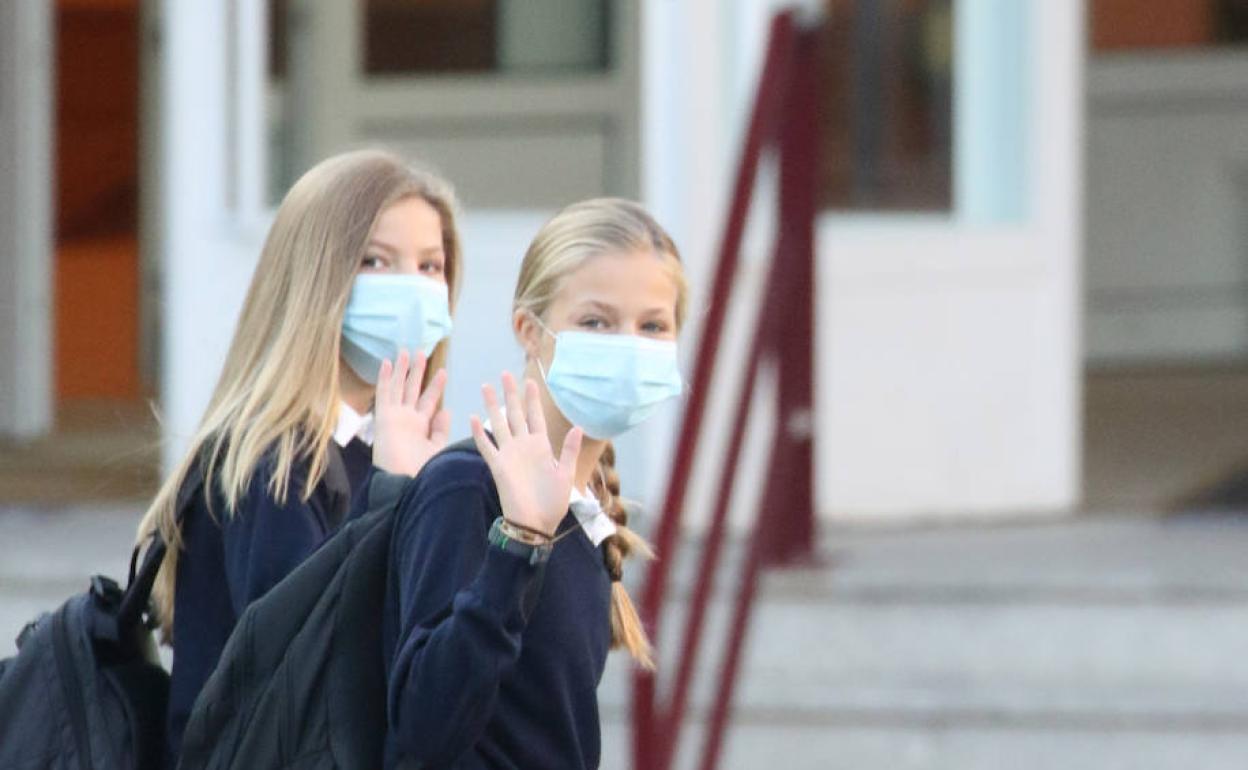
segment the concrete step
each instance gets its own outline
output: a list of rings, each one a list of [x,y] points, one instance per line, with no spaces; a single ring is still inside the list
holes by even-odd
[[[884,767],[963,768],[1012,767],[1244,767],[1248,762],[1248,572],[1242,555],[1248,547],[1248,523],[1232,518],[1174,520],[1108,517],[1039,526],[941,529],[892,533],[830,532],[823,542],[829,568],[772,574],[763,584],[738,685],[733,732],[723,766],[745,768],[780,761],[793,767]],[[696,736],[707,711],[731,598],[723,580],[710,613],[708,655],[694,689],[691,732]],[[616,659],[601,690],[612,756],[627,738],[627,664]],[[690,576],[685,564],[675,584],[672,620],[684,614]],[[665,621],[662,649],[675,648],[671,619]]]
[[[721,759],[720,770],[1030,770],[1242,770],[1248,763],[1248,738],[1241,732],[1101,729],[1049,727],[1019,728],[981,727],[963,724],[855,723],[748,720],[734,725]],[[608,723],[604,729],[602,770],[624,770],[631,766],[627,748],[628,732],[620,723]],[[676,766],[689,769],[697,766],[692,753],[684,751]],[[696,729],[686,747],[698,745],[702,732]]]

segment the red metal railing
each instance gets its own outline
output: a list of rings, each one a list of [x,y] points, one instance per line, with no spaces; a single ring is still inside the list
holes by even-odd
[[[760,364],[765,358],[775,362],[778,375],[779,419],[770,458],[763,502],[749,539],[732,620],[700,765],[705,770],[716,767],[727,723],[743,645],[762,567],[809,559],[814,548],[813,471],[814,222],[817,203],[817,29],[797,24],[792,10],[773,18],[767,52],[739,165],[707,314],[666,498],[654,540],[661,557],[675,554],[694,453],[702,424],[760,160],[765,149],[778,149],[780,176],[777,237],[773,261],[733,421],[734,431],[723,467],[685,624],[674,681],[665,703],[658,702],[655,674],[638,670],[634,679],[634,763],[637,770],[670,770],[687,712],[693,674],[699,657],[708,605],[723,546],[728,509]],[[657,637],[672,559],[663,557],[648,571],[641,595],[640,612],[643,623]]]

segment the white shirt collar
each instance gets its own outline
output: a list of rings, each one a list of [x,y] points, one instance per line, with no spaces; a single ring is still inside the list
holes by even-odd
[[[374,438],[374,417],[371,411],[363,415],[360,414],[344,401],[340,405],[337,425],[332,438],[340,447],[344,447],[354,438],[358,437],[366,444],[371,446]]]
[[[603,509],[597,497],[591,494],[588,488],[579,491],[575,487],[571,490],[569,505],[574,515],[595,547],[608,537],[616,533],[617,525]]]

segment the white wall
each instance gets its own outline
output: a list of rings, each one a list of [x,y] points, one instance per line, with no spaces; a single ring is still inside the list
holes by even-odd
[[[1028,237],[967,235],[960,243],[950,243],[949,234],[914,230],[887,234],[872,228],[825,221],[819,237],[825,268],[820,273],[818,405],[822,442],[818,445],[821,510],[845,518],[984,516],[1065,510],[1078,500],[1077,338],[1070,324],[1078,305],[1068,264],[1074,235],[1037,230]]]
[[[52,8],[44,2],[0,3],[0,437],[31,439],[51,429],[53,413],[53,355],[52,270],[55,257],[52,232],[54,70]]]
[[[1192,53],[1105,55],[1090,62],[1088,85],[1088,223],[1087,252],[1088,356],[1095,363],[1240,359],[1248,352],[1248,231],[1248,55],[1230,48]]]

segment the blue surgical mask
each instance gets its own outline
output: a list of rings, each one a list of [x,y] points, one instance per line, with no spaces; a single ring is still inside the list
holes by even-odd
[[[581,427],[587,436],[598,439],[615,438],[650,417],[662,403],[677,397],[683,392],[683,382],[678,367],[675,342],[631,335],[573,331],[551,332],[538,320],[539,325],[556,339],[553,359],[548,370],[540,367],[547,387],[555,404],[571,423]]]
[[[385,359],[395,360],[401,350],[413,351],[418,349],[429,355],[440,341],[449,335],[452,328],[447,285],[424,276],[411,274],[369,273],[356,276],[345,314],[342,330],[342,356],[358,376],[370,384],[375,384],[381,362]]]

